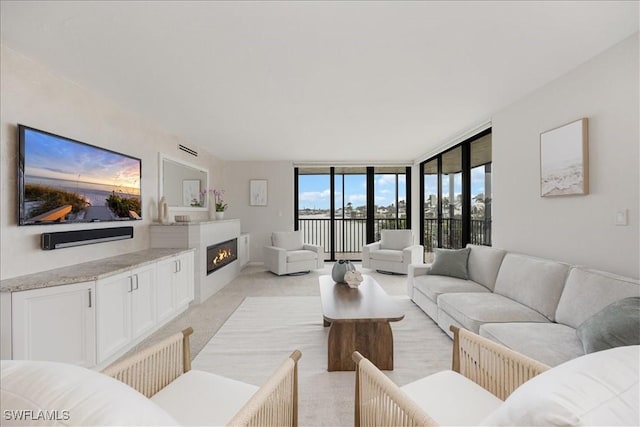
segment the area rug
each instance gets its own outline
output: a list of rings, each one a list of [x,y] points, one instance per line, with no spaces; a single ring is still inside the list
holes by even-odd
[[[299,426],[353,426],[355,372],[327,372],[327,340],[328,328],[323,328],[320,297],[247,297],[220,329],[198,354],[192,364],[193,368],[214,373],[260,386],[283,360],[296,348],[303,352],[299,365]],[[402,321],[393,323],[395,370],[384,372],[397,384],[402,385],[441,370],[450,368],[452,342],[446,334],[407,297],[393,297],[406,313]]]

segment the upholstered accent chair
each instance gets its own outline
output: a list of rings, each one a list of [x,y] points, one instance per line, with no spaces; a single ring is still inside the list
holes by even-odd
[[[373,269],[384,272],[388,272],[402,274],[407,274],[409,265],[423,262],[424,254],[423,246],[414,244],[414,239],[412,230],[381,230],[381,240],[364,246],[362,252],[362,267]]]
[[[278,275],[282,275],[307,272],[313,269],[324,268],[324,251],[323,247],[303,243],[302,231],[292,231],[290,232],[273,232],[271,238],[272,246],[264,246],[264,262],[267,269]]]

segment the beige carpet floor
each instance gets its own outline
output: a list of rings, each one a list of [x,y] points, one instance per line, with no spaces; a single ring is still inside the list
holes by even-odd
[[[283,360],[295,349],[301,350],[303,355],[299,367],[299,426],[353,426],[354,372],[327,372],[327,338],[328,328],[323,328],[320,301],[316,296],[292,296],[287,297],[247,297],[194,359],[192,368],[207,371],[257,385],[261,385]],[[396,383],[402,385],[427,375],[450,367],[451,353],[451,340],[416,306],[407,297],[397,296],[396,300],[405,312],[405,320],[392,323],[395,349],[395,370],[384,372]]]

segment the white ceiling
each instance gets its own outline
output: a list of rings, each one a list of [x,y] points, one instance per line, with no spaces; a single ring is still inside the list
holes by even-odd
[[[492,114],[638,31],[638,1],[506,2],[346,2],[68,1],[2,1],[0,11],[2,44],[50,66],[57,73],[115,101],[124,108],[139,113],[185,141],[226,160],[363,161],[402,162],[414,160],[490,118]]]

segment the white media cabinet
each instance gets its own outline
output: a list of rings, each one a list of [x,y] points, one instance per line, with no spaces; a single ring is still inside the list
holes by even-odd
[[[149,249],[67,267],[4,280],[0,282],[1,359],[45,360],[65,362],[96,369],[104,368],[163,325],[187,309],[194,296],[194,249]]]

